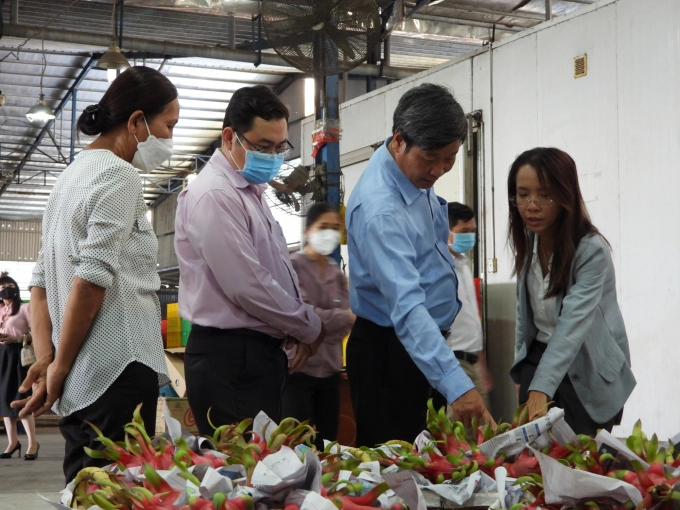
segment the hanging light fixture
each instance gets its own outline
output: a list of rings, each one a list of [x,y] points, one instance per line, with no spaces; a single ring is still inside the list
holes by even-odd
[[[126,57],[120,52],[120,48],[115,45],[111,45],[98,61],[96,65],[98,68],[110,70],[115,70],[126,69],[130,67],[130,64]]]
[[[26,114],[27,119],[32,123],[37,124],[43,124],[56,118],[54,111],[46,105],[45,97],[43,90],[43,79],[46,68],[46,57],[44,51],[44,40],[43,38],[42,47],[43,51],[42,55],[43,61],[43,65],[40,78],[40,91],[39,98],[36,104],[30,108]]]
[[[32,123],[39,123],[41,124],[51,120],[55,119],[55,114],[52,109],[48,107],[46,103],[44,94],[40,92],[38,102],[32,107],[29,110],[26,114],[27,119]]]
[[[96,66],[99,68],[108,70],[107,76],[110,83],[113,80],[117,74],[115,71],[127,69],[127,68],[131,67],[129,62],[126,57],[122,54],[116,40],[115,18],[116,6],[117,2],[114,0],[111,18],[112,38],[112,42],[108,49],[97,62]]]

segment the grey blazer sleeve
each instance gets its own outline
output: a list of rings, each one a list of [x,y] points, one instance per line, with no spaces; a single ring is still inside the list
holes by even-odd
[[[552,398],[557,388],[575,359],[588,334],[594,320],[602,297],[605,284],[609,271],[613,272],[613,264],[605,243],[595,241],[591,238],[582,240],[577,251],[573,265],[572,283],[562,302],[562,310],[554,333],[551,338],[530,386],[529,391],[540,391]]]

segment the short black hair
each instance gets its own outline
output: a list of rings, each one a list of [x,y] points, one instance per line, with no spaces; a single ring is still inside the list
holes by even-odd
[[[22,303],[21,299],[19,286],[16,281],[5,273],[0,276],[0,285],[12,284],[16,287],[17,293],[13,299],[12,306],[12,316],[16,315],[19,311]]]
[[[468,125],[465,113],[448,88],[430,83],[425,83],[406,92],[400,99],[393,116],[393,134],[400,132],[406,143],[406,149],[409,150],[414,145],[424,150],[437,150],[459,140],[463,143],[467,135]]]
[[[448,202],[448,209],[449,227],[450,229],[455,227],[459,221],[466,222],[472,220],[475,216],[473,209],[466,205],[458,202]]]
[[[256,117],[259,117],[267,121],[271,120],[285,118],[288,122],[289,114],[289,110],[276,94],[266,86],[259,85],[257,86],[239,88],[232,96],[226,110],[222,128],[230,127],[240,133],[248,132],[252,127]]]
[[[157,115],[163,112],[168,105],[178,97],[176,88],[165,75],[150,67],[136,66],[127,69],[114,80],[98,104],[87,106],[77,121],[77,127],[79,131],[87,135],[94,136],[107,133],[127,121],[134,112],[140,110],[144,113],[145,118],[149,123]]]
[[[338,213],[338,208],[332,204],[327,202],[321,202],[312,205],[306,212],[305,229],[310,227],[323,215],[330,212]]]

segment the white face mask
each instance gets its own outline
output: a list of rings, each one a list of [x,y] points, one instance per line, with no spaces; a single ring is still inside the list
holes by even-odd
[[[131,164],[137,168],[144,171],[151,172],[172,156],[173,152],[173,139],[160,139],[151,134],[145,118],[144,119],[145,124],[149,133],[148,139],[140,143],[135,135],[135,139],[137,142],[137,150],[132,160]]]
[[[339,246],[341,235],[339,231],[327,229],[313,232],[309,237],[308,241],[312,248],[318,253],[322,255],[329,255]]]

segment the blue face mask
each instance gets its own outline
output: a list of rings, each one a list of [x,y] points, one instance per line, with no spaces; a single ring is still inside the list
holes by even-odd
[[[270,181],[277,176],[284,161],[284,156],[279,156],[275,154],[269,154],[245,149],[239,138],[236,134],[237,139],[246,152],[245,165],[243,169],[239,168],[244,178],[252,184],[262,184]]]
[[[454,233],[454,244],[449,245],[452,250],[457,253],[462,254],[466,253],[470,251],[474,248],[476,241],[476,233]]]

